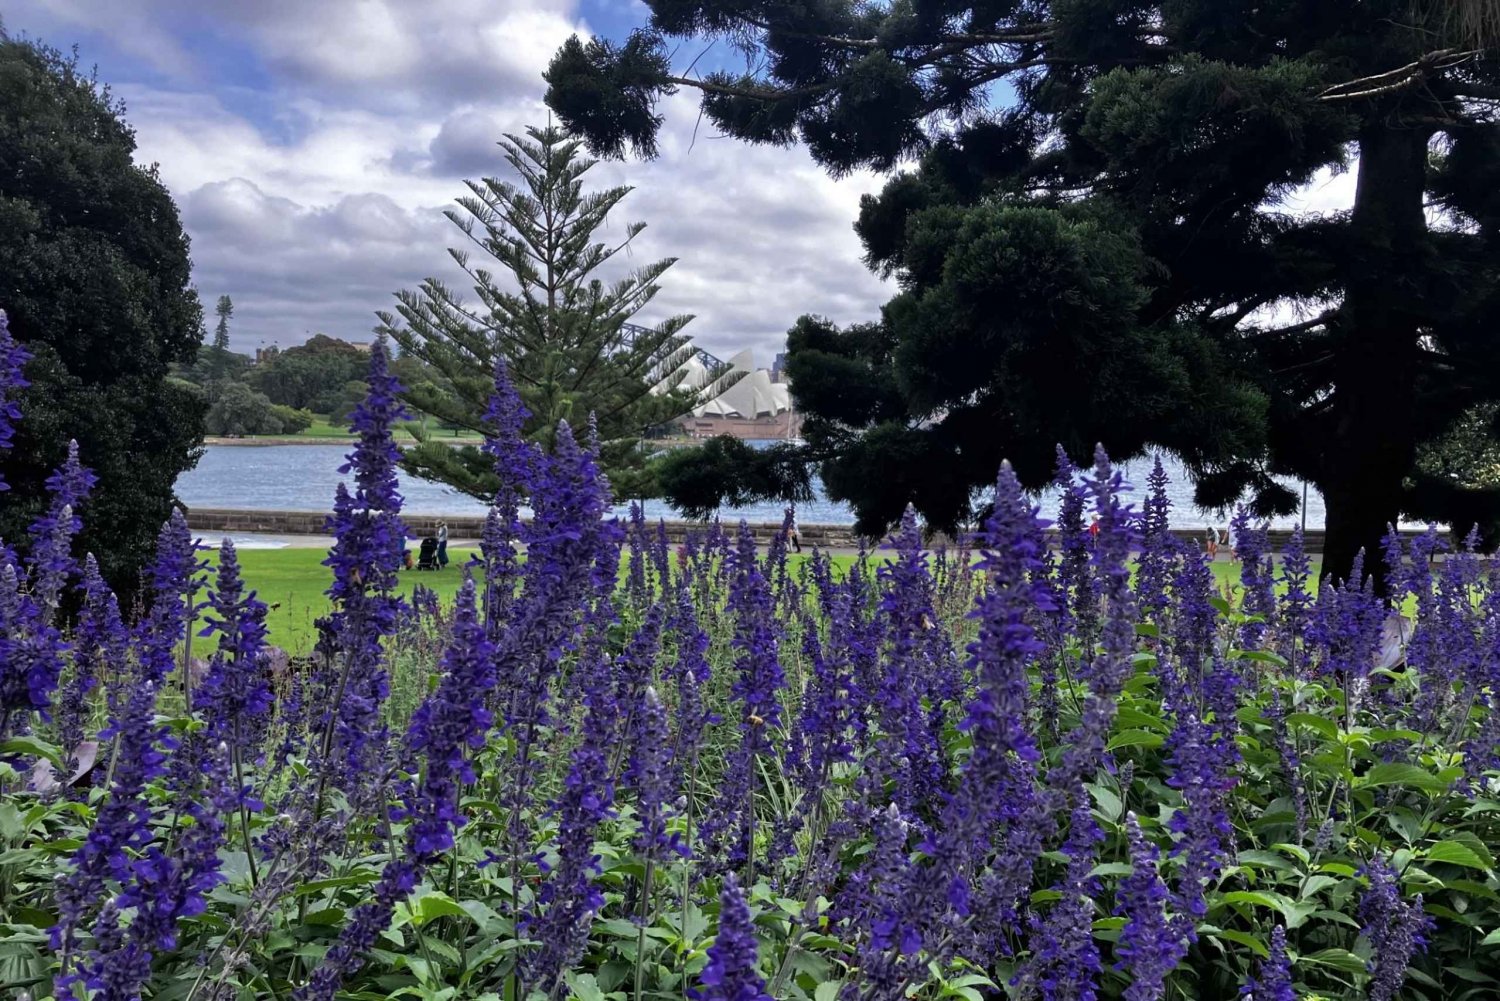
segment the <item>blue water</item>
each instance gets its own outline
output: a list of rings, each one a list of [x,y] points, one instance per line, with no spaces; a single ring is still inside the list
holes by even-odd
[[[268,445],[264,446],[208,446],[197,468],[184,474],[177,483],[178,496],[187,506],[258,510],[329,511],[348,445]],[[483,515],[484,507],[478,502],[438,484],[403,476],[400,484],[408,512],[437,515]],[[1172,526],[1192,530],[1225,523],[1222,516],[1193,507],[1190,486],[1179,463],[1164,455],[1164,465],[1173,481],[1168,493],[1172,501]],[[798,519],[805,524],[850,524],[854,519],[847,506],[825,498],[818,483],[818,499],[798,506]],[[724,509],[718,513],[726,521],[776,522],[782,518],[782,506],[776,502]],[[1125,474],[1138,498],[1150,465],[1147,459],[1125,465]],[[1323,528],[1324,510],[1321,496],[1310,490],[1306,527]],[[647,501],[646,512],[649,517],[673,517],[677,514],[663,501]],[[1049,490],[1038,500],[1044,517],[1055,517],[1058,496]],[[1292,528],[1301,520],[1296,515],[1273,520],[1274,527]],[[1296,492],[1301,493],[1301,483],[1286,481]]]

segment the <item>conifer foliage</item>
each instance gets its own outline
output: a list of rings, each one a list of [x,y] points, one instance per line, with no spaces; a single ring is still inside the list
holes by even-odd
[[[484,416],[496,361],[503,359],[530,415],[526,435],[550,449],[559,420],[581,426],[591,412],[597,417],[606,471],[625,496],[638,495],[647,484],[630,473],[643,465],[642,438],[662,423],[685,413],[705,393],[681,389],[680,369],[694,354],[683,329],[692,317],[674,316],[648,327],[630,321],[655,298],[674,257],[630,269],[621,265],[646,223],[628,223],[615,243],[595,239],[632,189],[626,185],[586,191],[585,176],[597,162],[580,154],[581,142],[552,125],[505,137],[499,145],[515,179],[492,177],[466,182],[469,191],[446,214],[471,245],[449,252],[473,283],[474,299],[468,301],[439,279],[428,279],[417,289],[398,292],[396,313],[381,313],[382,323],[402,349],[432,366],[439,378],[408,391],[407,404],[445,424],[494,435]],[[428,441],[408,454],[408,468],[487,501],[499,486],[488,458],[475,449],[456,450]]]

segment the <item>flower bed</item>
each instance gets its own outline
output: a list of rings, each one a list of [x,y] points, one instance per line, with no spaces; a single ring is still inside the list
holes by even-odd
[[[53,480],[54,501],[25,550],[0,569],[0,992],[107,998],[704,998],[1098,998],[1487,997],[1495,985],[1497,753],[1500,748],[1500,594],[1479,558],[1428,535],[1385,552],[1397,613],[1365,583],[1313,588],[1297,539],[1274,567],[1261,530],[1239,515],[1242,585],[1220,594],[1202,557],[1171,538],[1160,471],[1142,512],[1126,509],[1107,456],[1082,475],[1063,462],[1056,550],[1006,467],[977,552],[925,553],[913,514],[891,540],[892,560],[837,574],[822,555],[791,568],[784,548],[716,527],[676,548],[642,519],[615,523],[590,442],[561,427],[551,456],[522,442],[523,410],[500,370],[489,418],[497,436],[486,444],[505,483],[484,530],[483,555],[452,605],[394,593],[404,535],[395,485],[397,389],[377,346],[348,489],[335,498],[329,615],[309,665],[265,659],[264,605],[244,587],[227,544],[210,579],[180,518],[164,527],[144,613],[132,625],[72,540],[91,484],[75,454]],[[209,661],[201,678],[180,671],[189,634]]]

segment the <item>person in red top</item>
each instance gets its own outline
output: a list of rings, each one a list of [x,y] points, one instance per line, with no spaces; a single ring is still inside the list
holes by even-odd
[[[1096,544],[1098,535],[1100,530],[1100,523],[1097,515],[1095,515],[1092,520],[1088,529],[1090,538],[1091,545]]]

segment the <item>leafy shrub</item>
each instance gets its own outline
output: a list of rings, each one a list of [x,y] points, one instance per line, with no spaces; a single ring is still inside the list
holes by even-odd
[[[641,517],[615,523],[592,450],[563,425],[550,456],[520,439],[521,406],[501,374],[487,418],[502,484],[473,574],[450,609],[420,588],[409,604],[394,594],[404,536],[395,484],[398,389],[377,346],[347,487],[334,498],[331,614],[311,664],[284,668],[265,655],[264,607],[244,585],[227,542],[211,582],[180,517],[164,528],[144,617],[130,630],[90,559],[75,562],[70,544],[92,485],[76,456],[57,474],[31,559],[0,570],[0,980],[7,990],[106,997],[505,998],[853,998],[1287,998],[1488,997],[1500,901],[1494,871],[1500,754],[1500,590],[1471,551],[1447,552],[1435,532],[1389,548],[1390,600],[1357,582],[1317,589],[1298,542],[1273,566],[1260,528],[1238,515],[1241,581],[1223,593],[1202,558],[1172,541],[1159,466],[1141,513],[1126,508],[1106,456],[1082,477],[1064,462],[1056,551],[1005,467],[979,553],[923,553],[914,515],[904,521],[885,560],[863,556],[843,575],[823,553],[800,562],[715,526],[674,553]],[[203,675],[181,673],[181,642],[203,620],[212,645]],[[69,588],[82,609],[65,635],[58,611]]]
[[[210,407],[204,424],[208,434],[235,437],[249,435],[281,433],[283,423],[266,397],[240,382],[224,381],[212,384],[209,388]]]
[[[279,433],[286,434],[299,434],[311,427],[315,419],[313,414],[308,410],[295,408],[279,404],[272,404],[271,411],[280,424]]]

